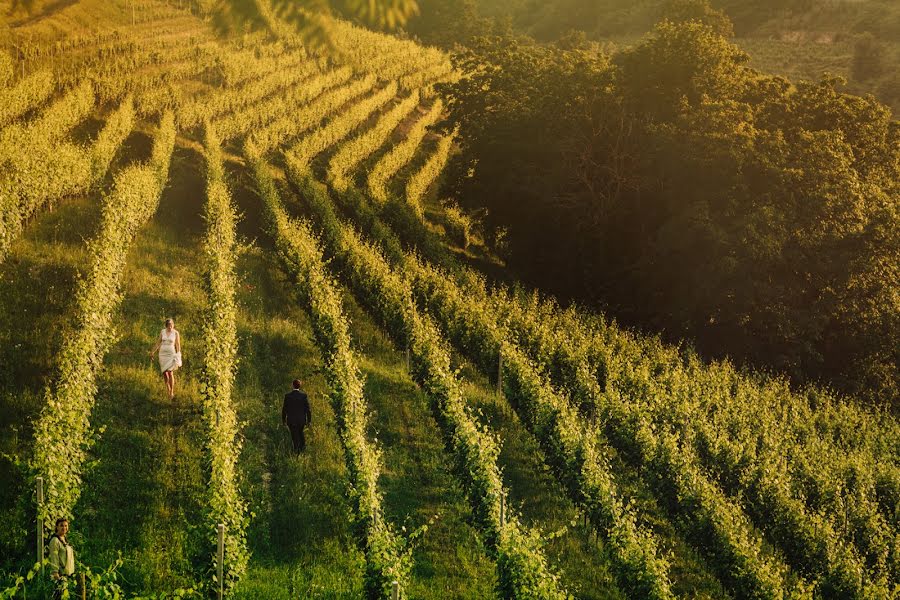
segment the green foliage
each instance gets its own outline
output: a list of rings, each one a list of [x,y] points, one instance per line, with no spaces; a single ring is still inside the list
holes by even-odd
[[[817,417],[812,416],[805,400],[772,383],[765,385],[739,377],[728,364],[701,365],[692,354],[683,359],[674,349],[664,349],[654,340],[638,340],[601,321],[591,325],[578,310],[561,311],[554,302],[540,303],[532,296],[511,298],[502,292],[476,301],[505,316],[511,331],[533,359],[550,373],[555,384],[571,391],[587,416],[605,421],[610,437],[620,451],[642,461],[654,455],[652,448],[653,430],[673,428],[711,469],[719,485],[732,496],[738,497],[756,525],[783,549],[789,563],[816,582],[816,591],[828,597],[885,597],[890,586],[884,581],[896,570],[895,549],[889,522],[873,500],[875,472],[888,467],[892,450],[873,448],[863,439],[848,447],[842,433],[827,442],[821,439],[821,430],[857,422],[852,428],[879,431],[875,436],[891,438],[897,423],[880,421],[855,409],[820,398]],[[657,487],[667,494],[676,473],[699,468],[695,458],[684,456],[680,468],[667,467],[665,462],[658,462]],[[844,499],[829,506],[816,502],[806,508],[814,495]],[[811,420],[821,423],[820,433],[800,432]],[[852,486],[839,481],[850,471],[854,472]],[[679,494],[711,494],[707,491],[681,490]],[[708,535],[698,528],[700,540]]]
[[[394,29],[406,24],[407,20],[418,12],[417,0],[218,0],[208,9],[215,12],[225,25],[236,28],[246,23],[262,23],[279,34],[283,32],[274,19],[283,20],[301,29],[301,33],[314,39],[328,36],[331,32],[330,28],[311,24],[306,14],[335,14],[362,21],[371,27],[377,28]]]
[[[257,156],[250,155],[258,192],[265,202],[272,231],[282,260],[297,281],[298,293],[312,316],[314,332],[323,357],[344,450],[350,481],[349,489],[353,506],[353,527],[358,542],[366,557],[365,590],[368,598],[391,598],[392,581],[398,581],[401,590],[408,589],[412,563],[410,543],[412,539],[404,540],[384,517],[383,500],[377,485],[381,470],[381,454],[378,448],[367,440],[368,408],[363,392],[364,383],[355,353],[351,348],[349,322],[342,312],[341,293],[326,271],[318,241],[304,221],[291,221],[281,206],[277,191],[266,164]]]
[[[704,98],[717,99],[735,98],[748,83],[749,75],[744,65],[750,57],[727,41],[713,27],[694,21],[678,24],[665,21],[657,25],[650,37],[643,43],[616,56],[619,92],[630,109],[642,117],[657,120],[668,120],[683,109],[696,107]]]
[[[733,27],[731,21],[723,11],[713,8],[708,0],[667,0],[663,5],[661,11],[662,19],[677,23],[693,21],[699,22],[708,26],[720,36],[729,37],[733,35]]]
[[[210,121],[227,113],[234,113],[239,109],[254,104],[278,91],[287,91],[318,72],[319,67],[316,61],[308,59],[301,54],[290,54],[288,58],[274,61],[274,69],[259,78],[239,87],[218,92],[210,96],[198,99],[181,108],[177,114],[180,127],[187,129],[198,125],[205,120]],[[306,81],[306,85],[312,85],[311,81]]]
[[[485,209],[489,238],[506,230],[510,265],[527,280],[561,296],[605,304],[627,322],[694,339],[702,351],[785,371],[799,383],[820,379],[886,407],[897,402],[900,328],[896,299],[900,281],[900,247],[895,206],[889,199],[897,194],[899,130],[885,107],[873,100],[839,93],[835,79],[794,85],[745,67],[747,56],[705,24],[693,21],[660,24],[648,39],[609,60],[582,49],[538,47],[514,40],[481,40],[454,59],[466,77],[445,87],[450,115],[445,129],[460,128],[460,154],[451,161],[446,189],[468,209]]]
[[[284,115],[251,132],[245,139],[245,148],[252,148],[251,154],[263,155],[288,140],[319,124],[325,116],[334,111],[349,101],[362,95],[374,88],[377,79],[373,76],[369,75],[349,82],[324,92],[320,89],[312,94],[314,100],[295,112],[284,111]],[[331,79],[347,80],[343,70],[339,69]],[[284,108],[293,107],[291,103]]]
[[[449,49],[459,42],[465,44],[474,37],[488,33],[490,26],[490,21],[479,15],[478,0],[419,0],[420,14],[409,22],[408,29],[426,43],[433,44]]]
[[[220,137],[225,140],[248,134],[255,128],[266,131],[275,125],[271,124],[286,121],[286,115],[298,105],[321,96],[327,91],[346,83],[352,76],[352,70],[347,67],[342,67],[304,79],[300,83],[283,94],[275,94],[256,104],[253,111],[249,113],[241,111],[226,113],[211,121]]]
[[[97,435],[89,426],[97,388],[96,378],[104,357],[114,338],[112,323],[114,313],[121,301],[120,286],[128,250],[137,231],[155,212],[167,175],[175,137],[174,117],[169,113],[162,118],[149,165],[128,167],[117,175],[113,190],[104,204],[100,234],[89,243],[93,262],[87,277],[80,282],[75,298],[75,319],[68,329],[57,359],[57,371],[53,385],[45,394],[45,404],[35,426],[33,457],[29,463],[33,474],[45,478],[45,501],[41,508],[40,518],[46,530],[51,530],[56,518],[70,517],[81,490],[82,475],[87,454]]]
[[[308,135],[303,137],[294,145],[290,148],[291,160],[304,168],[308,168],[311,160],[317,155],[348,135],[367,120],[376,111],[394,98],[397,92],[398,86],[392,82],[370,96],[354,104],[346,110],[330,119],[325,126],[317,128]]]
[[[505,495],[497,461],[499,446],[493,435],[477,424],[464,399],[460,382],[451,370],[449,349],[445,345],[435,324],[416,310],[409,283],[390,267],[378,250],[367,244],[350,228],[340,222],[334,212],[326,187],[313,180],[309,173],[295,170],[291,175],[319,220],[334,254],[341,264],[343,273],[360,300],[387,329],[397,342],[408,346],[412,362],[412,375],[433,401],[433,409],[444,431],[447,448],[453,452],[457,474],[463,482],[478,526],[489,550],[496,557],[499,573],[499,594],[509,598],[567,598],[560,588],[558,576],[552,573],[543,554],[538,533],[527,529],[511,511],[505,521],[500,518],[501,497]]]
[[[457,136],[455,132],[441,137],[434,151],[428,158],[424,165],[407,179],[405,193],[405,200],[415,211],[420,216],[425,215],[422,203],[426,191],[438,178],[443,171],[449,158],[451,149]]]
[[[471,240],[474,234],[472,219],[457,206],[451,203],[446,203],[443,207],[443,216],[448,236],[453,242],[465,248],[469,246]]]
[[[209,467],[209,485],[205,500],[207,517],[205,526],[209,548],[215,548],[217,543],[217,526],[223,523],[225,536],[223,574],[226,591],[231,591],[246,571],[249,555],[246,534],[249,518],[247,505],[240,493],[237,463],[241,447],[238,421],[232,396],[237,360],[237,309],[235,299],[236,223],[237,219],[226,182],[221,147],[213,128],[205,126],[205,146],[207,165],[207,200],[205,214],[207,229],[203,247],[206,264],[204,268],[208,302],[200,338],[203,350],[201,382],[200,386],[206,430],[205,449]],[[212,572],[217,570],[217,556],[213,561]]]
[[[346,190],[352,183],[350,176],[355,167],[388,141],[391,134],[402,121],[417,108],[420,99],[418,91],[413,91],[389,110],[380,116],[373,127],[363,132],[346,143],[342,144],[332,157],[328,166],[328,177],[330,184],[340,191]]]
[[[14,65],[11,57],[5,51],[0,54],[0,86],[6,87],[13,78],[14,72]],[[3,90],[4,95],[8,90]]]
[[[561,423],[551,418],[551,424],[537,427],[550,427],[550,432],[545,435],[538,433],[538,439],[548,444],[545,448],[557,448],[556,444],[562,443],[564,447],[570,443],[559,441],[573,438],[582,440],[567,450],[553,450],[555,467],[562,470],[561,479],[577,503],[587,503],[591,520],[605,531],[611,531],[610,536],[617,545],[624,588],[649,597],[669,597],[666,560],[656,556],[655,541],[633,521],[629,512],[616,497],[616,491],[594,446],[583,436],[572,412],[566,412]],[[395,298],[388,305],[395,304],[396,308],[380,318],[402,343],[408,327],[401,307],[410,304],[399,291],[409,285],[395,278],[383,282],[385,266],[363,262],[352,252],[342,260],[350,262],[349,270],[354,278],[362,278],[363,283],[354,284],[363,299],[370,298],[374,288],[382,292],[366,302],[376,314],[385,309],[384,298]],[[335,247],[354,246],[346,238],[353,233],[338,225],[325,191],[310,181],[308,175],[292,169],[289,162],[291,176],[304,192],[304,196],[313,206]],[[564,404],[538,383],[533,383],[544,397],[549,393],[553,399],[540,401],[549,403],[522,419],[527,423],[537,414],[544,411],[555,412]],[[407,273],[416,274],[421,268],[414,259],[405,257],[394,243],[391,253]],[[353,210],[362,215],[359,204],[365,201],[361,196],[340,194],[345,204],[355,203]],[[468,350],[498,341],[483,341],[469,337],[465,343]],[[366,220],[366,228],[375,233],[381,226],[376,218]],[[498,564],[506,568],[515,568],[515,563],[506,563],[504,557],[498,557]],[[493,333],[489,340],[496,340],[501,335],[497,327],[487,326]],[[384,232],[379,239],[389,244],[393,234]],[[516,581],[513,575],[501,573],[501,581]],[[581,458],[586,450],[578,444],[588,444],[587,458]],[[533,393],[523,393],[523,397],[532,397]],[[437,314],[442,314],[440,309],[433,307]],[[376,280],[365,284],[366,278]],[[560,451],[565,458],[557,459]]]
[[[111,114],[106,124],[90,147],[84,148],[65,142],[53,143],[52,136],[35,136],[28,145],[19,146],[20,153],[10,159],[12,170],[4,177],[0,177],[0,192],[2,200],[2,236],[0,240],[0,260],[8,252],[10,243],[18,237],[27,221],[41,208],[52,201],[87,191],[102,180],[116,152],[133,128],[135,115],[131,98],[126,98],[118,110]]]
[[[0,91],[0,127],[7,125],[31,109],[39,105],[49,97],[54,90],[54,81],[52,73],[48,71],[40,71],[31,74],[11,88]]]
[[[403,141],[395,145],[376,163],[367,176],[367,187],[372,198],[381,203],[387,202],[389,193],[387,184],[389,179],[411,160],[427,132],[427,128],[434,124],[440,118],[443,108],[443,102],[438,98],[432,104],[427,113],[416,120],[415,124],[411,127]]]

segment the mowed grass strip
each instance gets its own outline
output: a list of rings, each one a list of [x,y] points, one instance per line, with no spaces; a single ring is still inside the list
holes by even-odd
[[[350,505],[347,499],[345,460],[335,421],[308,317],[294,295],[291,283],[283,276],[274,246],[262,226],[263,205],[253,192],[243,185],[248,179],[243,170],[231,171],[232,195],[243,218],[238,224],[239,237],[254,241],[239,256],[237,266],[239,366],[232,396],[243,428],[244,446],[237,466],[242,471],[245,498],[254,517],[248,529],[248,543],[251,556],[248,571],[234,591],[233,598],[268,600],[307,598],[356,599],[363,596],[364,557],[355,545],[350,528]],[[283,395],[289,391],[293,378],[300,378],[312,404],[313,424],[306,432],[307,452],[299,457],[293,456],[289,431],[281,422]]]
[[[241,230],[246,237],[257,238],[262,250],[252,249],[242,257],[242,263],[264,262],[264,266],[239,269],[244,278],[239,302],[250,314],[243,323],[253,331],[245,342],[259,348],[252,353],[254,360],[243,352],[238,381],[247,381],[248,397],[261,396],[245,404],[246,411],[268,421],[261,430],[251,424],[258,419],[248,417],[247,440],[242,457],[252,487],[251,508],[257,515],[249,531],[253,557],[248,575],[238,590],[239,598],[294,597],[359,598],[362,590],[362,554],[355,550],[350,532],[342,449],[336,430],[308,321],[291,291],[291,285],[279,272],[272,247],[256,219],[264,208],[256,197],[235,193],[246,217]],[[383,449],[384,469],[379,484],[385,495],[386,519],[405,524],[408,533],[438,515],[413,550],[414,568],[408,598],[491,598],[495,580],[492,566],[466,518],[468,509],[452,478],[436,426],[428,411],[427,403],[405,373],[405,366],[369,318],[348,302],[344,310],[354,322],[352,333],[365,357],[360,362],[367,379],[365,393],[372,409],[370,438],[377,438]],[[314,425],[307,435],[309,455],[296,459],[289,458],[289,433],[280,424],[280,404],[294,374],[302,375],[311,395]],[[276,580],[294,591],[293,597],[274,589]],[[244,294],[252,294],[256,300],[242,300]],[[260,394],[250,392],[251,388],[267,390]],[[377,347],[364,340],[379,340]]]
[[[42,408],[47,375],[52,372],[55,357],[59,350],[79,272],[86,272],[90,259],[84,239],[94,237],[100,221],[99,194],[72,199],[54,211],[39,214],[22,236],[12,244],[7,260],[0,264],[0,364],[4,365],[0,372],[0,511],[0,570],[11,572],[32,566],[35,557],[28,547],[33,541],[32,526],[34,505],[30,498],[24,502],[25,473],[14,463],[16,457],[27,462],[32,448],[34,420]]]
[[[199,418],[200,400],[198,385],[200,350],[198,343],[204,298],[202,274],[197,262],[204,225],[201,219],[203,201],[202,158],[197,152],[177,146],[173,159],[170,185],[164,193],[155,219],[139,233],[128,259],[123,282],[124,303],[114,325],[120,337],[111,350],[99,386],[94,422],[105,430],[90,457],[96,464],[86,475],[73,529],[82,536],[78,548],[80,558],[93,564],[108,565],[122,552],[123,587],[129,596],[193,586],[216,549],[203,542],[209,532],[199,531],[206,483],[202,455],[203,432]],[[173,317],[182,336],[184,367],[176,372],[175,400],[169,403],[157,360],[147,356],[167,317]]]

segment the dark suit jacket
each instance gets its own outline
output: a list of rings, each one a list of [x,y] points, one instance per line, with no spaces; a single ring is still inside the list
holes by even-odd
[[[289,425],[305,425],[311,422],[311,410],[307,394],[299,390],[294,390],[284,396],[284,402],[282,412],[282,420]]]

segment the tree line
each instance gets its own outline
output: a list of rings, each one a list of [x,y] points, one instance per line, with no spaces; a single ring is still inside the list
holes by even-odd
[[[795,83],[748,68],[748,56],[728,40],[730,22],[717,10],[661,21],[638,45],[606,54],[577,34],[565,36],[553,44],[539,44],[496,26],[472,32],[485,22],[469,17],[446,27],[467,43],[455,46],[454,61],[465,77],[442,88],[450,114],[443,125],[448,132],[459,128],[459,151],[452,159],[442,193],[481,215],[487,236],[526,282],[571,300],[606,309],[623,323],[695,343],[699,351],[785,372],[796,382],[821,381],[884,406],[897,407],[900,370],[900,125],[878,100],[842,93],[839,79]],[[457,15],[474,8],[469,0],[455,0]]]

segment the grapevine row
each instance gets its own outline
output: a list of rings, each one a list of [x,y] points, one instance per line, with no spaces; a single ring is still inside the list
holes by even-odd
[[[178,113],[179,126],[186,129],[196,126],[205,120],[211,120],[222,115],[250,105],[275,92],[295,86],[304,79],[319,72],[316,61],[307,61],[288,70],[277,70],[238,88],[224,90],[205,96],[185,105]]]
[[[0,128],[4,127],[30,110],[38,106],[48,99],[55,89],[53,75],[48,71],[38,71],[28,76],[11,88],[0,90]]]
[[[263,198],[281,259],[298,283],[296,287],[312,319],[315,337],[325,362],[325,372],[329,382],[350,480],[350,494],[353,507],[353,529],[366,558],[365,589],[367,598],[390,598],[392,581],[397,581],[402,589],[407,589],[412,560],[405,542],[385,519],[382,494],[377,488],[381,470],[380,451],[366,439],[368,405],[363,393],[364,383],[351,344],[348,319],[342,313],[340,291],[325,270],[318,243],[305,222],[291,221],[281,206],[277,191],[266,164],[257,156],[248,156],[253,170],[259,195]]]
[[[405,139],[396,145],[378,161],[369,173],[367,180],[367,186],[370,194],[377,202],[386,203],[389,195],[387,183],[390,178],[412,159],[427,132],[427,128],[432,125],[440,118],[443,108],[443,103],[438,98],[424,115],[420,117],[409,131]]]
[[[14,65],[10,56],[4,52],[0,52],[0,87],[5,87],[13,80],[14,74]],[[4,88],[3,92],[8,92]]]
[[[862,567],[850,549],[843,547],[829,523],[820,516],[808,514],[803,506],[779,482],[787,481],[780,462],[769,461],[761,463],[745,453],[734,454],[736,447],[727,443],[723,434],[713,431],[705,421],[685,409],[690,402],[671,389],[652,392],[654,382],[648,379],[617,383],[623,386],[623,396],[630,399],[625,407],[605,396],[589,365],[580,355],[571,333],[574,325],[555,331],[548,327],[546,314],[529,314],[504,294],[498,293],[489,299],[482,286],[469,286],[469,292],[491,306],[495,313],[504,314],[511,332],[533,360],[550,374],[554,382],[572,391],[574,397],[591,417],[599,417],[606,422],[610,435],[620,450],[627,454],[646,456],[653,451],[642,447],[636,439],[641,432],[639,419],[648,420],[653,428],[653,418],[664,413],[668,422],[675,422],[680,439],[687,449],[695,448],[716,454],[729,478],[739,481],[745,506],[760,528],[784,550],[787,560],[807,576],[824,578],[817,585],[825,597],[878,597],[878,588],[862,584]],[[640,394],[652,394],[653,398],[667,398],[667,402],[655,409],[649,406],[635,408],[641,404]],[[630,367],[621,374],[622,378],[646,377],[647,370]],[[684,457],[691,469],[697,470],[695,457]],[[685,377],[680,379],[682,389],[696,379]],[[661,476],[669,466],[661,465]],[[611,383],[607,372],[606,385]]]
[[[709,400],[723,394],[733,396],[738,388],[746,399],[736,404],[726,401],[709,410],[709,414],[720,415],[715,431],[742,432],[743,438],[732,442],[732,448],[755,449],[763,438],[770,442],[763,446],[769,457],[757,462],[753,477],[745,473],[743,489],[733,482],[731,490],[740,489],[758,501],[750,505],[756,521],[785,551],[790,562],[806,574],[821,577],[820,588],[844,595],[885,595],[885,577],[898,578],[898,538],[877,509],[897,505],[883,500],[898,497],[892,490],[891,464],[885,464],[872,455],[835,461],[853,469],[845,472],[855,479],[856,492],[849,495],[834,483],[842,477],[822,472],[821,458],[830,454],[814,433],[771,432],[783,429],[770,422],[761,427],[757,418],[750,418],[761,409],[759,390],[745,381],[739,385],[728,382],[736,379],[733,374],[707,372],[715,367],[695,367],[683,380],[704,383],[705,388],[694,393],[693,398]],[[514,307],[502,302],[494,308],[518,334],[522,347],[549,372],[557,374],[556,382],[571,390],[586,416],[594,417],[602,392],[591,374],[597,372],[599,365],[580,361],[579,352],[572,344],[573,333],[579,326],[571,321],[537,341],[534,331],[546,328],[547,314],[536,315],[529,321],[532,331],[523,338]],[[881,580],[870,581],[853,549],[845,547],[835,524],[819,514],[822,510],[835,514],[844,514],[854,543],[863,551],[872,572],[881,573]],[[805,496],[803,492],[782,489],[792,478],[807,481],[830,506],[811,506],[808,512],[791,494]],[[396,210],[384,213],[411,238],[426,239],[421,224],[404,218]],[[674,355],[665,365],[647,365],[648,369],[656,373],[680,372],[683,360]],[[720,472],[736,473],[735,465],[744,463],[752,457],[732,455],[729,460],[720,455]],[[710,417],[706,414],[696,413],[682,419],[680,427],[695,435],[692,427]],[[633,351],[629,359],[637,362],[659,353],[645,349]],[[807,410],[806,418],[794,416],[783,421],[792,423],[812,423],[816,416]],[[659,415],[676,415],[671,402],[656,408]],[[788,470],[802,470],[802,476],[788,473],[782,464],[783,456],[792,456]],[[778,398],[790,397],[790,391],[782,390],[767,401],[776,408]],[[605,337],[582,335],[599,343]],[[810,444],[815,444],[821,451],[810,453]],[[792,440],[799,437],[805,441],[798,447]],[[798,412],[807,405],[801,403],[792,409]],[[684,406],[698,403],[684,398]],[[882,470],[872,474],[871,464]],[[836,437],[847,438],[849,432],[842,432]],[[699,439],[701,449],[708,441]],[[622,352],[617,347],[606,352]],[[896,515],[895,508],[886,513]]]
[[[104,177],[115,154],[134,126],[134,111],[131,99],[127,98],[119,108],[111,114],[96,140],[87,148],[82,148],[70,143],[60,143],[22,148],[22,154],[16,157],[11,170],[0,179],[0,254],[0,260],[4,259],[12,243],[21,233],[27,220],[39,209],[48,202],[63,197],[86,192]]]
[[[600,437],[594,428],[582,424],[583,420],[566,399],[553,392],[518,346],[509,342],[503,323],[477,300],[471,288],[462,290],[448,276],[409,257],[405,265],[419,298],[432,310],[456,345],[484,370],[491,373],[503,356],[504,389],[511,401],[527,414],[523,418],[543,444],[573,495],[583,495],[589,500],[598,497],[593,489],[616,488],[611,476],[604,468],[603,478],[593,482],[588,471],[579,482],[578,473],[565,472],[582,459],[587,467],[594,461],[603,464],[598,445]],[[804,583],[792,581],[783,564],[763,551],[763,543],[738,505],[730,501],[706,477],[688,450],[680,446],[676,438],[665,432],[658,435],[641,415],[632,415],[630,434],[638,445],[643,466],[658,476],[657,489],[679,508],[679,513],[698,546],[713,553],[712,559],[722,578],[740,598],[782,598],[790,592],[802,591]],[[619,520],[631,521],[634,516],[618,517],[615,509],[622,501],[612,494],[612,510],[599,514],[594,523],[616,544],[620,535],[612,526]],[[619,551],[628,558],[630,547]],[[624,405],[627,399],[621,398],[616,405]]]
[[[261,155],[279,146],[290,139],[319,124],[325,117],[345,104],[372,90],[377,80],[374,76],[366,76],[324,93],[306,106],[263,127],[254,131],[247,137],[246,146],[254,149]]]
[[[845,547],[832,524],[820,516],[807,513],[802,505],[779,487],[779,482],[788,479],[783,467],[779,474],[769,463],[756,466],[755,474],[743,491],[757,500],[752,506],[756,520],[785,550],[791,563],[807,574],[821,578],[819,589],[834,596],[862,597],[886,595],[889,584],[884,581],[885,573],[896,578],[897,564],[897,539],[878,514],[872,499],[858,493],[852,502],[843,504],[856,531],[854,540],[864,551],[874,571],[883,573],[881,580],[867,581],[863,566],[852,548]],[[597,391],[591,393],[591,384],[572,380],[590,379],[591,369],[572,360],[571,353],[567,356],[564,348],[557,348],[555,357],[546,355],[546,349],[539,346],[531,354],[534,359],[543,359],[542,367],[551,370],[554,365],[568,377],[559,383],[569,389],[582,390],[579,400],[589,414],[595,409]],[[732,456],[723,470],[733,474],[735,464],[747,458]],[[557,334],[556,340],[566,339],[571,328],[567,326]],[[756,445],[744,440],[732,447],[748,448]],[[497,314],[509,315],[510,307],[497,307]],[[807,475],[822,481],[813,469],[807,469]],[[717,493],[711,493],[710,502],[721,503],[722,498],[716,499]],[[732,431],[735,427],[722,424],[718,429]],[[706,417],[694,415],[689,424]],[[789,454],[801,458],[802,454],[792,450]],[[867,484],[874,485],[875,477],[869,477]],[[783,450],[772,457],[782,456],[789,450]],[[401,222],[396,213],[388,215]],[[699,470],[699,464],[691,467]]]
[[[214,127],[223,141],[247,134],[252,129],[260,126],[267,121],[277,118],[282,118],[299,105],[319,96],[328,90],[345,83],[352,77],[352,70],[348,68],[342,68],[316,75],[303,81],[283,94],[279,94],[267,99],[253,107],[251,111],[234,113],[223,116],[213,121]]]
[[[202,250],[206,265],[204,269],[208,300],[200,336],[203,353],[200,383],[204,420],[206,427],[205,451],[210,467],[205,503],[208,537],[211,548],[215,542],[217,524],[225,525],[225,543],[223,579],[226,590],[231,590],[245,572],[249,556],[246,534],[249,519],[246,503],[240,494],[237,467],[241,444],[238,434],[239,425],[232,396],[237,362],[237,337],[235,292],[236,284],[235,264],[236,258],[236,216],[225,179],[222,151],[213,129],[207,126],[205,143],[207,178],[205,219],[207,227]]]
[[[881,580],[870,581],[853,549],[845,547],[833,524],[815,513],[810,513],[782,487],[789,479],[780,458],[786,455],[796,457],[791,465],[796,465],[803,454],[795,448],[783,448],[761,464],[758,460],[752,472],[743,472],[744,487],[739,488],[750,503],[755,522],[784,549],[790,562],[806,574],[820,579],[817,587],[822,593],[836,597],[884,597],[889,584],[884,581],[885,573],[896,578],[897,562],[897,539],[877,513],[873,499],[857,496],[854,502],[843,505],[856,529],[855,542],[863,548],[873,572],[882,573]],[[570,348],[571,330],[561,330],[541,340],[523,341],[520,328],[520,345],[547,371],[559,375],[555,382],[571,391],[587,416],[592,416],[597,408],[597,400],[602,393],[591,375],[597,369],[578,361],[578,353]],[[750,457],[732,453],[729,459],[722,458],[721,471],[734,476]],[[697,423],[709,418],[704,414],[694,414],[680,420],[690,435],[696,435]],[[511,306],[495,306],[494,313],[506,316],[515,331],[515,312]],[[751,439],[747,438],[730,447],[744,450],[758,446],[754,433]],[[754,411],[747,409],[734,412],[720,408],[715,414],[738,414],[745,422]],[[694,373],[684,380],[713,382],[721,378]],[[678,412],[671,409],[679,402],[669,402],[655,414],[670,415]],[[534,328],[540,328],[546,320],[546,314],[530,320]],[[735,431],[735,423],[720,423],[716,431]],[[708,435],[696,442],[709,448]],[[633,354],[633,359],[651,354],[645,351]],[[671,395],[671,390],[661,390],[656,396]],[[705,397],[711,394],[700,391],[695,396]],[[482,296],[483,304],[490,304],[489,298]],[[830,481],[816,473],[818,481]],[[388,214],[398,223],[397,213]],[[680,365],[681,360],[672,360],[673,365]],[[659,367],[650,366],[654,372],[660,372]],[[696,463],[696,459],[689,457],[689,462]],[[710,499],[719,494],[710,492]],[[679,368],[667,366],[668,371]],[[466,293],[473,294],[471,286]],[[690,468],[700,469],[698,464]]]
[[[405,194],[405,200],[421,219],[424,214],[424,209],[422,205],[422,200],[426,192],[442,172],[449,158],[450,151],[456,138],[456,132],[450,135],[441,137],[438,141],[435,149],[422,167],[407,179]]]
[[[45,404],[35,425],[34,453],[30,465],[32,472],[45,479],[45,501],[41,506],[40,520],[48,530],[58,516],[70,517],[80,493],[82,468],[94,437],[90,430],[90,417],[97,389],[96,378],[105,356],[114,339],[113,316],[121,300],[121,280],[129,247],[137,232],[154,214],[167,176],[175,137],[174,117],[166,114],[155,137],[151,160],[148,165],[130,166],[117,175],[113,190],[104,203],[100,234],[88,245],[93,262],[86,278],[80,281],[75,299],[75,319],[67,334],[63,335],[54,384],[46,393]]]
[[[502,349],[504,369],[513,373],[505,379],[507,391],[520,409],[539,415],[552,415],[551,424],[562,416],[562,425],[568,424],[581,435],[588,450],[572,451],[567,455],[564,440],[578,439],[572,435],[559,435],[560,441],[552,442],[553,428],[530,420],[527,414],[523,418],[544,446],[564,484],[578,504],[582,496],[597,498],[593,490],[578,484],[578,471],[571,468],[578,465],[578,457],[599,456],[595,445],[600,438],[592,428],[580,429],[580,417],[564,398],[558,396],[543,382],[519,350],[505,341],[501,322],[483,311],[485,304],[471,298],[472,290],[459,288],[446,273],[441,273],[397,252],[399,245],[391,232],[382,226],[376,227],[390,243],[392,256],[398,256],[401,267],[412,279],[417,296],[432,310],[459,349],[487,372],[496,368]],[[707,479],[689,453],[683,452],[670,440],[657,444],[656,438],[650,435],[647,459],[653,458],[666,485],[664,495],[681,499],[681,508],[690,518],[687,523],[701,548],[713,541],[718,569],[723,579],[735,590],[753,590],[748,597],[777,598],[788,590],[802,593],[805,584],[791,580],[784,566],[772,557],[765,555],[762,542],[738,506],[731,502]],[[609,535],[609,514],[615,516],[615,511],[601,512],[588,510],[595,525]],[[368,225],[381,220],[343,198],[348,209],[364,216]],[[542,414],[529,404],[536,400],[545,403]],[[589,486],[597,483],[585,478]],[[610,539],[619,539],[614,532]]]
[[[696,438],[701,456],[727,490],[742,494],[755,520],[784,550],[789,560],[804,572],[824,577],[822,584],[849,596],[869,594],[862,567],[852,548],[844,548],[843,536],[852,540],[867,559],[869,569],[897,577],[897,537],[876,507],[874,475],[866,475],[872,463],[879,464],[877,457],[843,458],[854,468],[857,492],[849,496],[828,471],[835,449],[815,439],[806,439],[772,420],[772,410],[780,404],[785,411],[795,412],[795,407],[783,404],[790,391],[767,388],[736,375],[727,364],[701,365],[695,356],[688,362],[651,342],[642,344],[612,331],[587,332],[579,319],[569,318],[554,324],[554,307],[522,307],[498,294],[497,309],[508,315],[511,327],[534,356],[540,355],[559,383],[579,392],[582,403],[593,411],[602,400],[602,390],[592,390],[590,373],[604,372],[604,385],[643,390],[641,395],[632,395],[632,403],[643,404],[642,410]],[[658,375],[640,385],[628,380],[629,375],[610,370],[618,354]],[[809,494],[796,484],[798,469],[805,472],[801,479],[844,505],[807,508],[803,500]],[[589,361],[590,344],[606,346],[602,357]],[[833,517],[845,517],[851,530],[842,534]],[[645,399],[657,396],[670,397],[671,401],[662,407]],[[797,415],[783,415],[782,421],[800,421]],[[656,394],[644,390],[660,389]]]
[[[408,283],[390,269],[387,262],[376,249],[363,242],[353,230],[341,224],[332,209],[326,188],[308,175],[302,179],[303,194],[322,224],[325,234],[341,265],[345,277],[362,303],[388,330],[395,339],[409,347],[414,377],[427,393],[444,434],[447,446],[453,452],[455,469],[463,483],[478,527],[498,565],[499,592],[503,598],[563,599],[568,597],[561,587],[558,576],[552,572],[543,553],[538,533],[525,527],[514,514],[501,517],[501,503],[506,494],[498,464],[499,443],[489,431],[477,423],[463,395],[461,383],[452,371],[449,351],[431,319],[417,312]]]
[[[332,186],[339,190],[343,190],[351,185],[350,174],[356,166],[385,143],[394,129],[418,106],[419,100],[418,91],[413,91],[410,95],[403,99],[379,118],[373,127],[340,146],[331,159],[328,166],[328,178]]]
[[[437,65],[445,65],[446,71],[450,71],[450,63],[446,54],[436,48],[424,47],[412,41],[402,40],[362,28],[340,19],[329,19],[325,26],[329,39],[341,59],[361,71],[377,74],[384,81],[400,80],[403,76],[427,70]],[[409,90],[417,89],[421,83],[411,80]]]
[[[38,118],[28,124],[12,125],[0,131],[0,162],[14,161],[18,157],[26,156],[29,149],[50,146],[86,117],[95,106],[95,96],[92,84],[85,82],[46,108]]]
[[[396,95],[397,87],[395,83],[389,83],[385,87],[368,97],[354,104],[328,121],[328,123],[304,136],[288,151],[294,161],[307,165],[317,155],[344,138],[361,124],[365,122],[373,113],[392,99]]]

